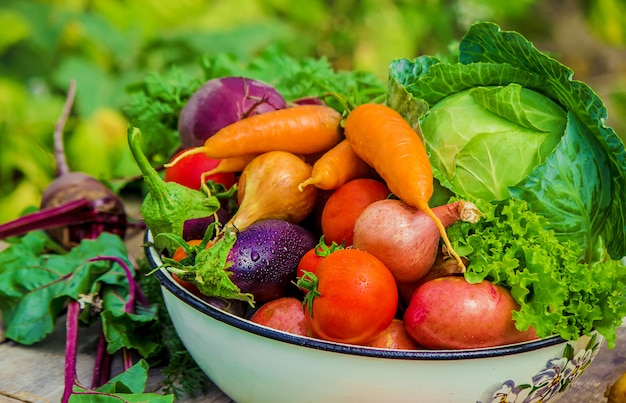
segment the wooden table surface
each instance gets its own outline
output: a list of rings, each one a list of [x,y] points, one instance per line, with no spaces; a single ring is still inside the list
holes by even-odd
[[[53,334],[35,346],[20,346],[8,340],[0,344],[0,403],[30,402],[34,403],[59,402],[63,392],[65,336],[64,321],[61,317]],[[626,323],[618,331],[618,338],[616,347],[610,351],[605,344],[595,360],[578,381],[574,383],[558,402],[563,403],[597,403],[606,402],[604,395],[606,388],[626,371]],[[78,368],[77,369],[78,379],[88,385],[93,364],[97,335],[95,328],[79,332]],[[214,386],[207,394],[196,398],[183,399],[184,402],[228,403],[233,401]],[[158,368],[151,368],[146,391],[159,391],[162,386],[163,377]],[[137,236],[130,240],[130,250],[140,251],[141,237]],[[0,340],[4,339],[0,329]]]

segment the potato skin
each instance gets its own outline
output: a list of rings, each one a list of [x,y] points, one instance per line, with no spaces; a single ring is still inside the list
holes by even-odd
[[[417,343],[427,348],[436,349],[465,349],[490,347],[527,341],[537,338],[535,331],[532,327],[525,331],[518,330],[512,317],[512,310],[519,310],[519,305],[515,302],[507,289],[487,281],[471,285],[462,276],[448,276],[426,282],[416,289],[404,314],[405,329]]]
[[[282,297],[268,302],[264,304],[251,316],[250,321],[278,330],[301,336],[311,336],[311,332],[307,324],[303,308],[301,301],[293,297]]]

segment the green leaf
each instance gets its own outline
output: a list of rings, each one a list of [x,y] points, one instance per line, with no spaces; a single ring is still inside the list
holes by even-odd
[[[0,305],[6,326],[6,337],[22,344],[32,344],[41,340],[53,331],[55,322],[69,297],[78,301],[82,295],[89,295],[98,285],[98,279],[111,271],[120,279],[125,279],[125,274],[122,269],[105,261],[87,262],[90,258],[100,255],[116,256],[124,260],[128,259],[125,245],[119,237],[105,232],[94,240],[84,240],[66,254],[46,253],[45,246],[50,243],[43,238],[40,232],[33,232],[24,236],[21,240],[0,253]]]
[[[469,195],[483,183],[496,190],[491,192],[494,198],[505,196],[505,189],[493,187],[493,174],[509,175],[508,170],[522,171],[521,175],[546,176],[557,179],[569,175],[567,171],[558,172],[567,168],[566,160],[543,166],[549,152],[557,142],[554,136],[532,144],[541,144],[536,150],[539,158],[529,159],[533,149],[517,151],[524,143],[523,139],[513,142],[491,142],[488,148],[478,147],[467,151],[463,162],[467,175],[455,182],[456,156],[469,142],[467,134],[469,125],[475,125],[474,133],[480,133],[480,125],[487,133],[495,115],[513,122],[522,123],[522,127],[552,128],[552,133],[557,134],[554,124],[542,113],[552,101],[568,112],[567,128],[557,132],[559,136],[576,128],[584,138],[578,146],[586,156],[587,170],[573,180],[568,178],[570,200],[584,200],[585,204],[573,209],[561,200],[567,192],[562,188],[558,194],[547,191],[531,194],[535,188],[529,187],[523,197],[532,204],[538,203],[531,208],[549,215],[550,225],[561,225],[554,229],[564,237],[580,243],[585,249],[582,255],[595,260],[618,259],[626,255],[626,152],[623,142],[610,127],[605,126],[606,110],[600,98],[584,83],[572,79],[573,74],[570,69],[539,51],[521,35],[515,32],[501,31],[494,23],[477,23],[472,26],[461,42],[458,63],[445,63],[424,55],[412,61],[403,59],[392,62],[390,69],[390,86],[403,86],[414,97],[428,103],[430,109],[421,118],[424,140],[430,155],[434,174],[443,186],[460,195]],[[492,117],[475,111],[451,111],[438,118],[435,112],[439,104],[443,110],[448,98],[470,89],[483,108],[494,113]],[[526,100],[524,111],[516,111],[523,97],[515,95],[515,91],[498,94],[500,90],[481,87],[506,87],[514,89],[519,86],[545,97]],[[491,166],[490,158],[495,157],[504,162],[503,156],[512,155],[510,163],[514,169]],[[482,167],[470,167],[472,158],[487,160]],[[584,237],[580,237],[580,224],[586,220],[590,222]],[[567,226],[561,217],[572,213],[585,215],[567,220]],[[545,208],[554,201],[555,206],[568,207],[560,212],[555,208]],[[504,186],[524,187],[525,185],[507,181]],[[589,200],[597,200],[602,202],[590,208]],[[448,137],[430,137],[438,131]],[[475,197],[487,197],[487,193],[476,193]],[[517,190],[508,197],[523,195]],[[589,197],[590,188],[599,193]],[[528,108],[526,104],[535,104],[534,108]],[[548,166],[554,171],[548,173]]]
[[[483,63],[512,64],[542,78],[543,84],[538,91],[556,100],[579,119],[581,123],[597,141],[608,157],[611,181],[604,185],[608,189],[603,189],[611,194],[612,203],[608,210],[595,210],[596,214],[604,215],[609,218],[601,237],[612,259],[618,259],[626,255],[626,152],[623,143],[612,128],[605,126],[607,115],[606,109],[602,101],[592,89],[584,83],[572,79],[573,73],[569,68],[535,49],[523,36],[515,32],[503,32],[496,24],[488,23],[472,25],[461,44],[460,63]]]
[[[612,260],[590,264],[580,263],[581,247],[570,241],[561,241],[553,231],[546,231],[546,218],[531,210],[529,204],[522,200],[513,198],[496,204],[475,201],[485,217],[476,224],[460,222],[448,228],[448,234],[457,251],[461,251],[471,261],[464,276],[469,282],[478,282],[486,278],[511,290],[511,294],[521,307],[514,315],[518,329],[525,329],[532,325],[541,338],[556,334],[573,341],[582,335],[589,335],[595,329],[606,338],[610,347],[614,346],[617,330],[626,314],[626,302],[623,297],[626,287],[626,268],[621,261]]]
[[[145,390],[148,374],[148,365],[146,361],[141,358],[137,363],[127,370],[112,378],[106,383],[95,390],[100,392],[111,393],[140,393]]]
[[[224,231],[209,249],[203,249],[197,252],[193,264],[185,266],[179,269],[171,270],[185,280],[193,282],[204,295],[245,301],[254,307],[254,298],[252,294],[244,293],[231,281],[228,269],[231,263],[227,262],[228,255],[234,244],[237,238],[236,232],[232,231]]]
[[[590,137],[575,115],[570,112],[567,129],[560,143],[544,164],[538,167],[518,185],[511,187],[511,196],[528,201],[534,211],[538,212],[549,218],[551,228],[559,238],[573,240],[581,246],[585,254],[579,258],[587,262],[598,261],[603,256],[594,256],[595,251],[600,247],[595,243],[602,242],[608,218],[606,214],[597,214],[610,209],[614,197],[606,185],[611,183],[611,168],[607,155],[594,137]]]
[[[151,165],[143,153],[140,146],[141,132],[137,127],[128,129],[128,141],[135,160],[143,175],[144,181],[149,191],[142,203],[140,208],[142,216],[148,227],[155,235],[155,242],[159,249],[169,248],[172,253],[178,245],[163,237],[157,238],[160,233],[171,233],[182,237],[183,225],[186,220],[211,216],[220,206],[220,201],[214,196],[209,196],[200,191],[186,187],[175,182],[165,182]]]
[[[69,400],[70,403],[117,403],[121,402],[170,403],[174,401],[174,395],[161,395],[153,393],[144,393],[148,375],[148,365],[144,360],[140,360],[135,365],[110,380],[105,384],[94,391],[77,386],[74,387],[73,392]]]
[[[141,356],[146,358],[151,356],[159,350],[160,346],[157,341],[156,335],[151,336],[149,330],[154,322],[157,318],[157,309],[156,305],[144,306],[138,303],[133,313],[129,313],[125,311],[125,302],[127,298],[127,293],[120,293],[128,290],[124,289],[118,290],[112,287],[108,287],[102,292],[103,305],[103,309],[101,316],[103,331],[107,341],[107,351],[112,354],[123,348],[136,349]]]

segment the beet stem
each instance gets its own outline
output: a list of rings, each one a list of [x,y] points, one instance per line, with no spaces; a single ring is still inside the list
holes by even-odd
[[[71,300],[68,306],[66,322],[66,342],[64,384],[64,392],[62,398],[62,403],[67,403],[71,397],[76,380],[77,350],[78,328],[78,324],[80,309],[79,301]]]
[[[0,225],[0,239],[24,234],[31,231],[41,229],[46,229],[83,223],[91,221],[96,214],[94,210],[93,202],[86,198],[79,198],[54,207],[43,209],[34,213],[29,214],[7,223]]]
[[[70,172],[66,157],[64,150],[63,139],[63,131],[72,108],[75,96],[75,80],[70,80],[66,101],[61,115],[55,125],[54,134],[54,152],[56,164],[56,176],[59,177]]]
[[[102,327],[100,327],[100,331],[94,364],[94,371],[93,371],[91,387],[93,389],[100,387],[103,383],[103,379],[106,377],[108,381],[108,372],[107,374],[108,365],[107,364],[109,356],[108,352],[106,350],[107,344],[105,336]]]

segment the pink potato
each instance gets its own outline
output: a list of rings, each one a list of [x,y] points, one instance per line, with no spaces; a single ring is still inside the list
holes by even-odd
[[[406,330],[402,320],[397,318],[392,320],[391,324],[373,340],[366,344],[366,346],[370,347],[390,349],[401,350],[415,350],[420,348]]]
[[[404,314],[404,322],[406,330],[418,344],[430,349],[464,349],[490,347],[527,341],[537,338],[535,331],[532,327],[524,331],[517,330],[511,313],[519,308],[507,289],[487,281],[472,284],[459,276],[446,276],[426,282],[416,289]]]
[[[302,302],[294,297],[282,297],[265,303],[251,316],[250,321],[275,329],[297,335],[310,336],[311,333],[305,319]]]
[[[387,199],[373,202],[362,211],[354,225],[353,247],[364,250],[374,255],[386,265],[400,284],[414,282],[425,276],[433,265],[439,250],[440,233],[434,221],[422,211],[412,207],[399,200],[391,199]],[[459,220],[465,204],[460,202],[455,202],[447,205],[435,207],[433,211],[446,227]]]

